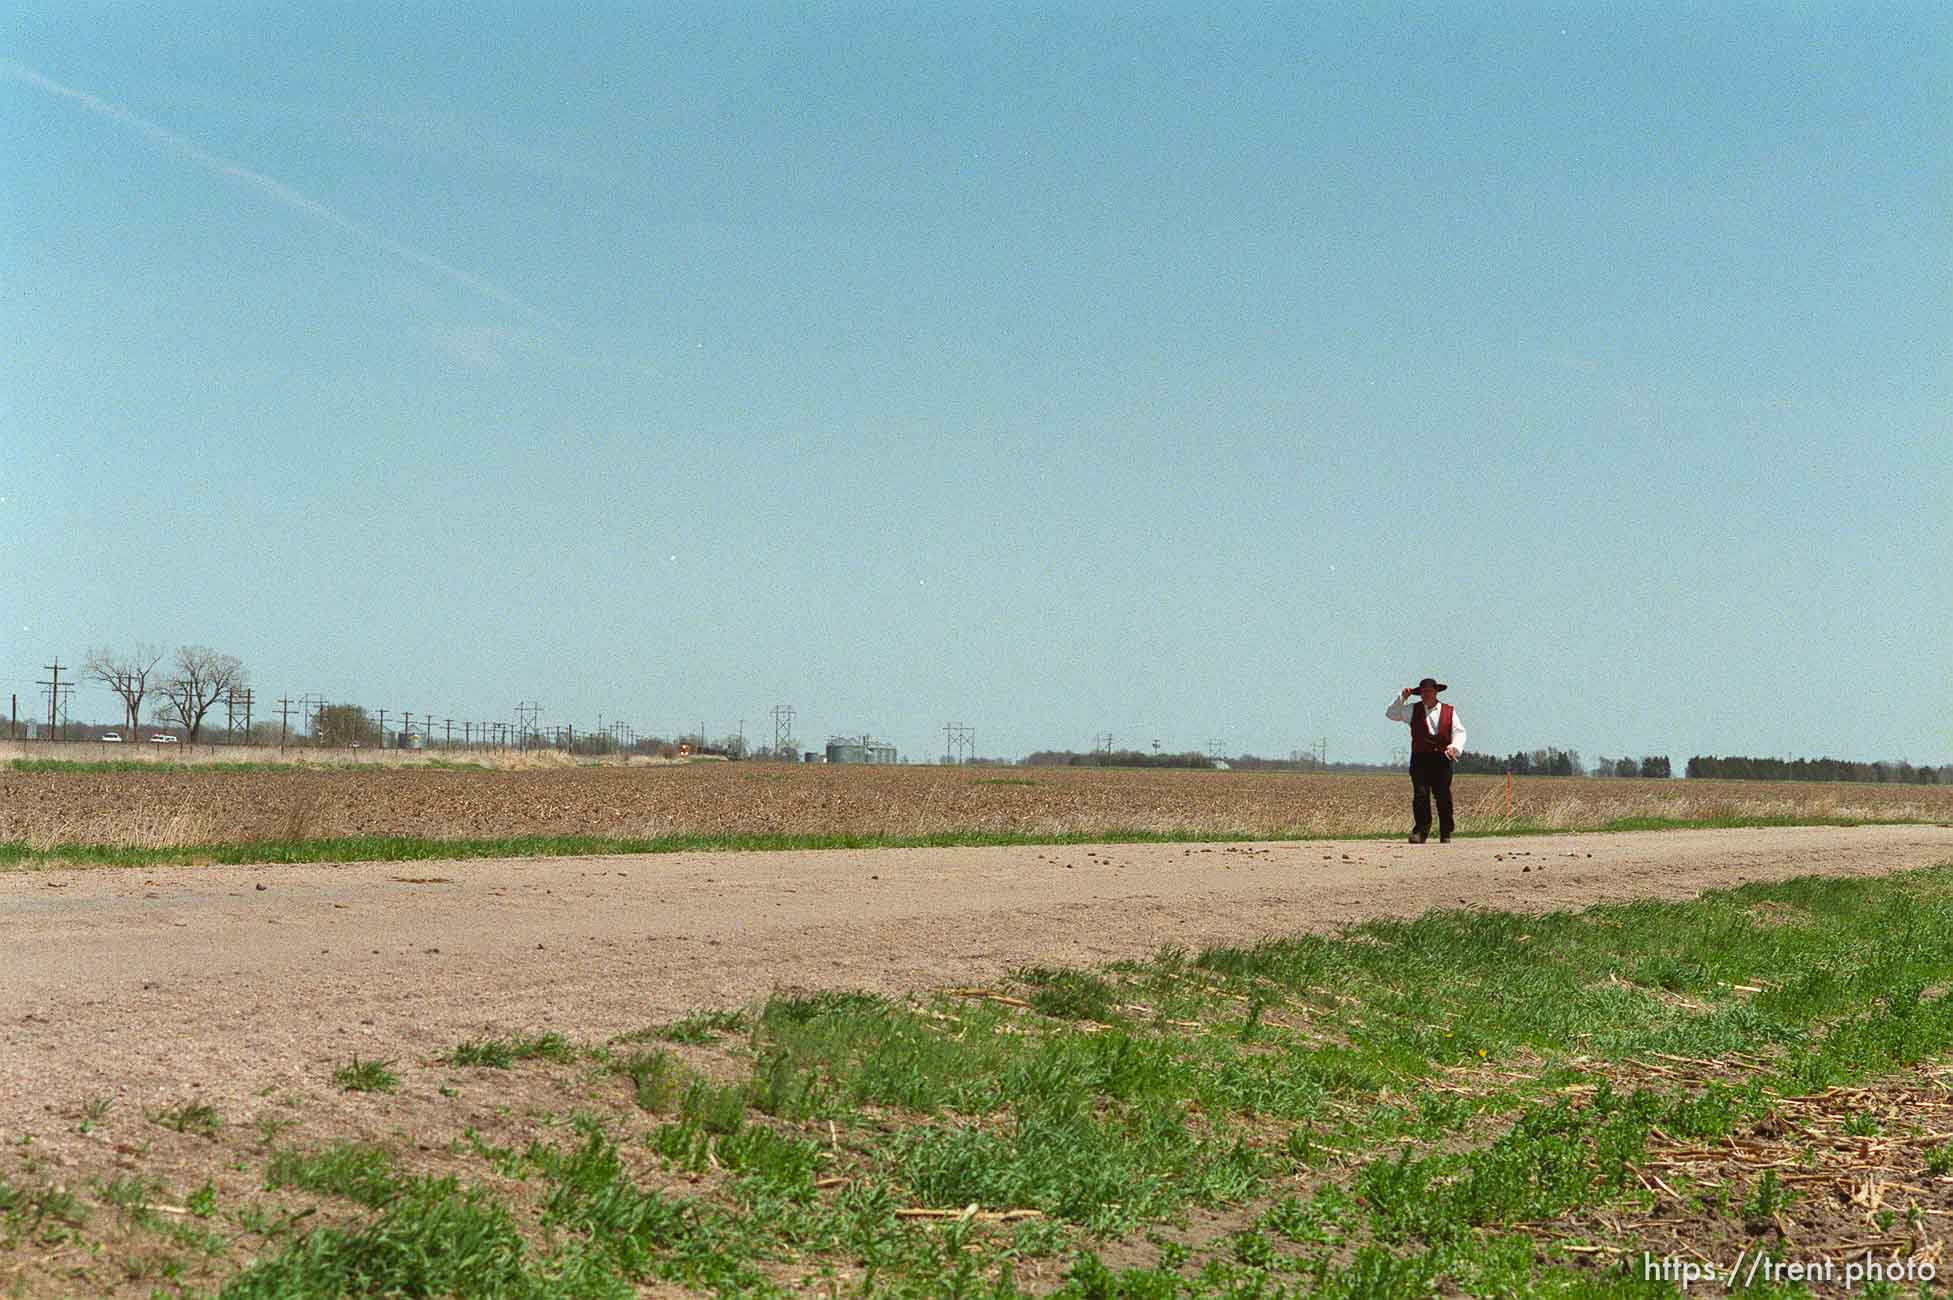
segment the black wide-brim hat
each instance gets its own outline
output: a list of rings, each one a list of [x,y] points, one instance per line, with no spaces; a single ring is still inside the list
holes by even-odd
[[[1438,692],[1444,692],[1448,685],[1438,682],[1432,677],[1425,677],[1420,681],[1415,689],[1420,691],[1428,686]]]

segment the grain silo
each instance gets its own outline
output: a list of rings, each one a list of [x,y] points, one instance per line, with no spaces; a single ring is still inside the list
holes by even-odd
[[[827,762],[835,764],[893,764],[897,762],[897,751],[893,746],[864,735],[857,737],[838,736],[830,737],[826,745]]]

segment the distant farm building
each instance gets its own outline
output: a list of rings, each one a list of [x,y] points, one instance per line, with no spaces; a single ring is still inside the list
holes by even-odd
[[[863,735],[859,737],[831,737],[826,744],[826,762],[838,764],[893,764],[899,761],[895,747]]]

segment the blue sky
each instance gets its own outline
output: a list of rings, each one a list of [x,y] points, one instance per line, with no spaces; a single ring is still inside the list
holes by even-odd
[[[107,645],[208,643],[244,658],[259,690],[481,720],[535,699],[547,721],[771,735],[770,707],[793,704],[801,740],[866,731],[926,758],[959,721],[986,755],[1117,743],[1282,754],[1325,737],[1331,759],[1385,759],[1402,735],[1380,716],[1395,686],[1440,675],[1480,748],[1953,759],[1953,654],[1953,373],[1953,10],[1938,4],[1560,5],[117,5],[17,3],[0,38],[0,673],[27,713],[45,664]],[[111,698],[83,694],[77,716],[114,717]]]

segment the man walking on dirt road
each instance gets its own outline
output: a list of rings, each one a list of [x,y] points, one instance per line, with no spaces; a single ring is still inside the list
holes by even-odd
[[[1448,687],[1427,676],[1415,687],[1402,689],[1385,714],[1392,721],[1409,723],[1411,739],[1409,770],[1413,786],[1413,829],[1408,842],[1418,845],[1427,841],[1431,827],[1431,802],[1436,799],[1440,842],[1449,843],[1456,828],[1451,790],[1453,761],[1465,748],[1467,734],[1451,704],[1438,704],[1437,695]],[[1415,693],[1420,701],[1406,709],[1406,702]]]

